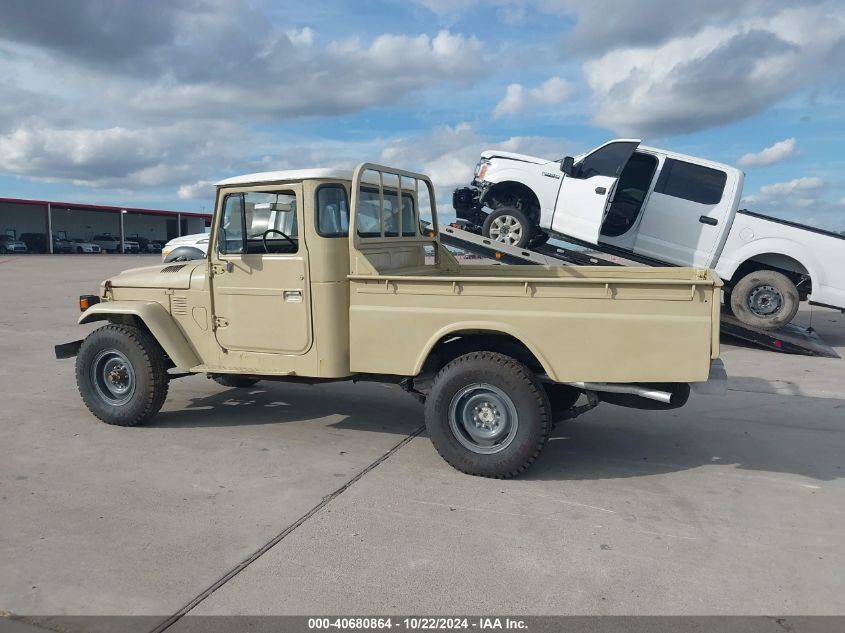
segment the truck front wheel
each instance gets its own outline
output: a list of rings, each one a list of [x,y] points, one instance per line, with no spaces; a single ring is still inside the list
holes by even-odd
[[[121,426],[134,426],[146,421],[158,412],[166,399],[169,383],[165,356],[159,345],[147,332],[133,326],[110,324],[93,331],[82,343],[76,361],[76,374],[78,389],[87,407],[97,418],[109,424]]]
[[[551,427],[550,405],[546,392],[531,371],[521,363],[508,356],[494,352],[480,351],[460,356],[443,367],[434,379],[432,390],[425,403],[426,426],[436,450],[450,465],[467,474],[498,478],[509,478],[520,474],[534,462],[548,440]]]
[[[796,286],[790,279],[781,273],[770,270],[758,270],[748,274],[732,287],[729,296],[731,310],[736,318],[747,325],[769,330],[777,329],[789,323],[795,316],[799,307],[800,297]]]
[[[495,208],[486,218],[482,227],[482,235],[490,239],[521,248],[527,247],[535,234],[535,228],[528,216],[520,209],[515,206],[503,205]]]

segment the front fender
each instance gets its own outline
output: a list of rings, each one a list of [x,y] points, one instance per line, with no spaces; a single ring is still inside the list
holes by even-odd
[[[87,309],[80,317],[78,323],[82,324],[105,320],[113,316],[135,316],[142,321],[176,366],[180,369],[187,370],[202,363],[199,358],[171,316],[160,303],[149,301],[109,301],[96,304]]]

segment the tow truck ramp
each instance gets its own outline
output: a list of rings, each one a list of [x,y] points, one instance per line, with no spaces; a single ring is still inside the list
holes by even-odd
[[[515,247],[472,233],[451,225],[440,227],[440,239],[444,245],[507,264],[530,264],[551,266],[560,265],[589,266],[618,266],[631,265],[621,258],[611,255],[612,259],[604,259],[590,253],[547,243],[531,249]],[[790,324],[774,331],[751,327],[742,323],[727,311],[723,310],[720,319],[722,336],[740,340],[770,350],[784,353],[823,357],[840,358],[839,354],[819,337],[813,329]]]

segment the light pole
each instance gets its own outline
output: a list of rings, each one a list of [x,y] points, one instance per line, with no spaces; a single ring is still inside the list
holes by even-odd
[[[125,254],[125,243],[124,220],[124,215],[128,212],[124,209],[121,209],[120,218],[120,242],[121,246],[120,251],[121,253]]]

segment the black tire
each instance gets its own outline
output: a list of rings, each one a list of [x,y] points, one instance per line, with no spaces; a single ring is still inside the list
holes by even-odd
[[[543,386],[546,392],[550,405],[552,420],[552,427],[566,418],[566,415],[569,411],[576,403],[581,395],[581,391],[577,388],[562,384],[544,383]]]
[[[217,383],[223,386],[231,388],[247,388],[252,386],[259,382],[259,379],[247,376],[235,374],[212,374],[210,377]]]
[[[527,215],[515,206],[504,205],[496,207],[486,218],[482,226],[482,235],[487,238],[505,243],[521,248],[526,248],[536,233],[536,228]]]
[[[7,253],[7,249],[5,246],[1,245],[0,246],[0,254],[5,254]]]
[[[78,388],[83,400],[91,413],[107,424],[122,426],[135,426],[152,418],[161,408],[166,398],[169,385],[166,356],[154,338],[145,331],[133,326],[110,324],[93,331],[82,343],[76,361],[76,375]],[[116,392],[123,384],[127,385],[125,394]]]
[[[427,430],[438,453],[453,467],[467,474],[496,478],[511,478],[525,471],[536,459],[547,442],[551,428],[550,407],[546,393],[534,374],[521,363],[508,356],[494,352],[478,351],[460,356],[443,367],[435,377],[432,389],[425,403],[425,418]],[[500,426],[498,420],[505,420],[502,429],[485,430],[477,425],[472,432],[503,434],[483,446],[472,438],[462,422],[461,410],[470,416],[481,408],[480,421]],[[506,413],[506,417],[499,416],[499,407]]]
[[[83,253],[83,251],[82,247],[78,247],[77,246],[76,253],[81,254]]]
[[[731,311],[738,320],[750,326],[768,330],[774,330],[782,327],[792,321],[799,308],[800,299],[798,290],[793,281],[781,273],[770,270],[758,270],[748,274],[732,287],[730,294],[730,303]]]

